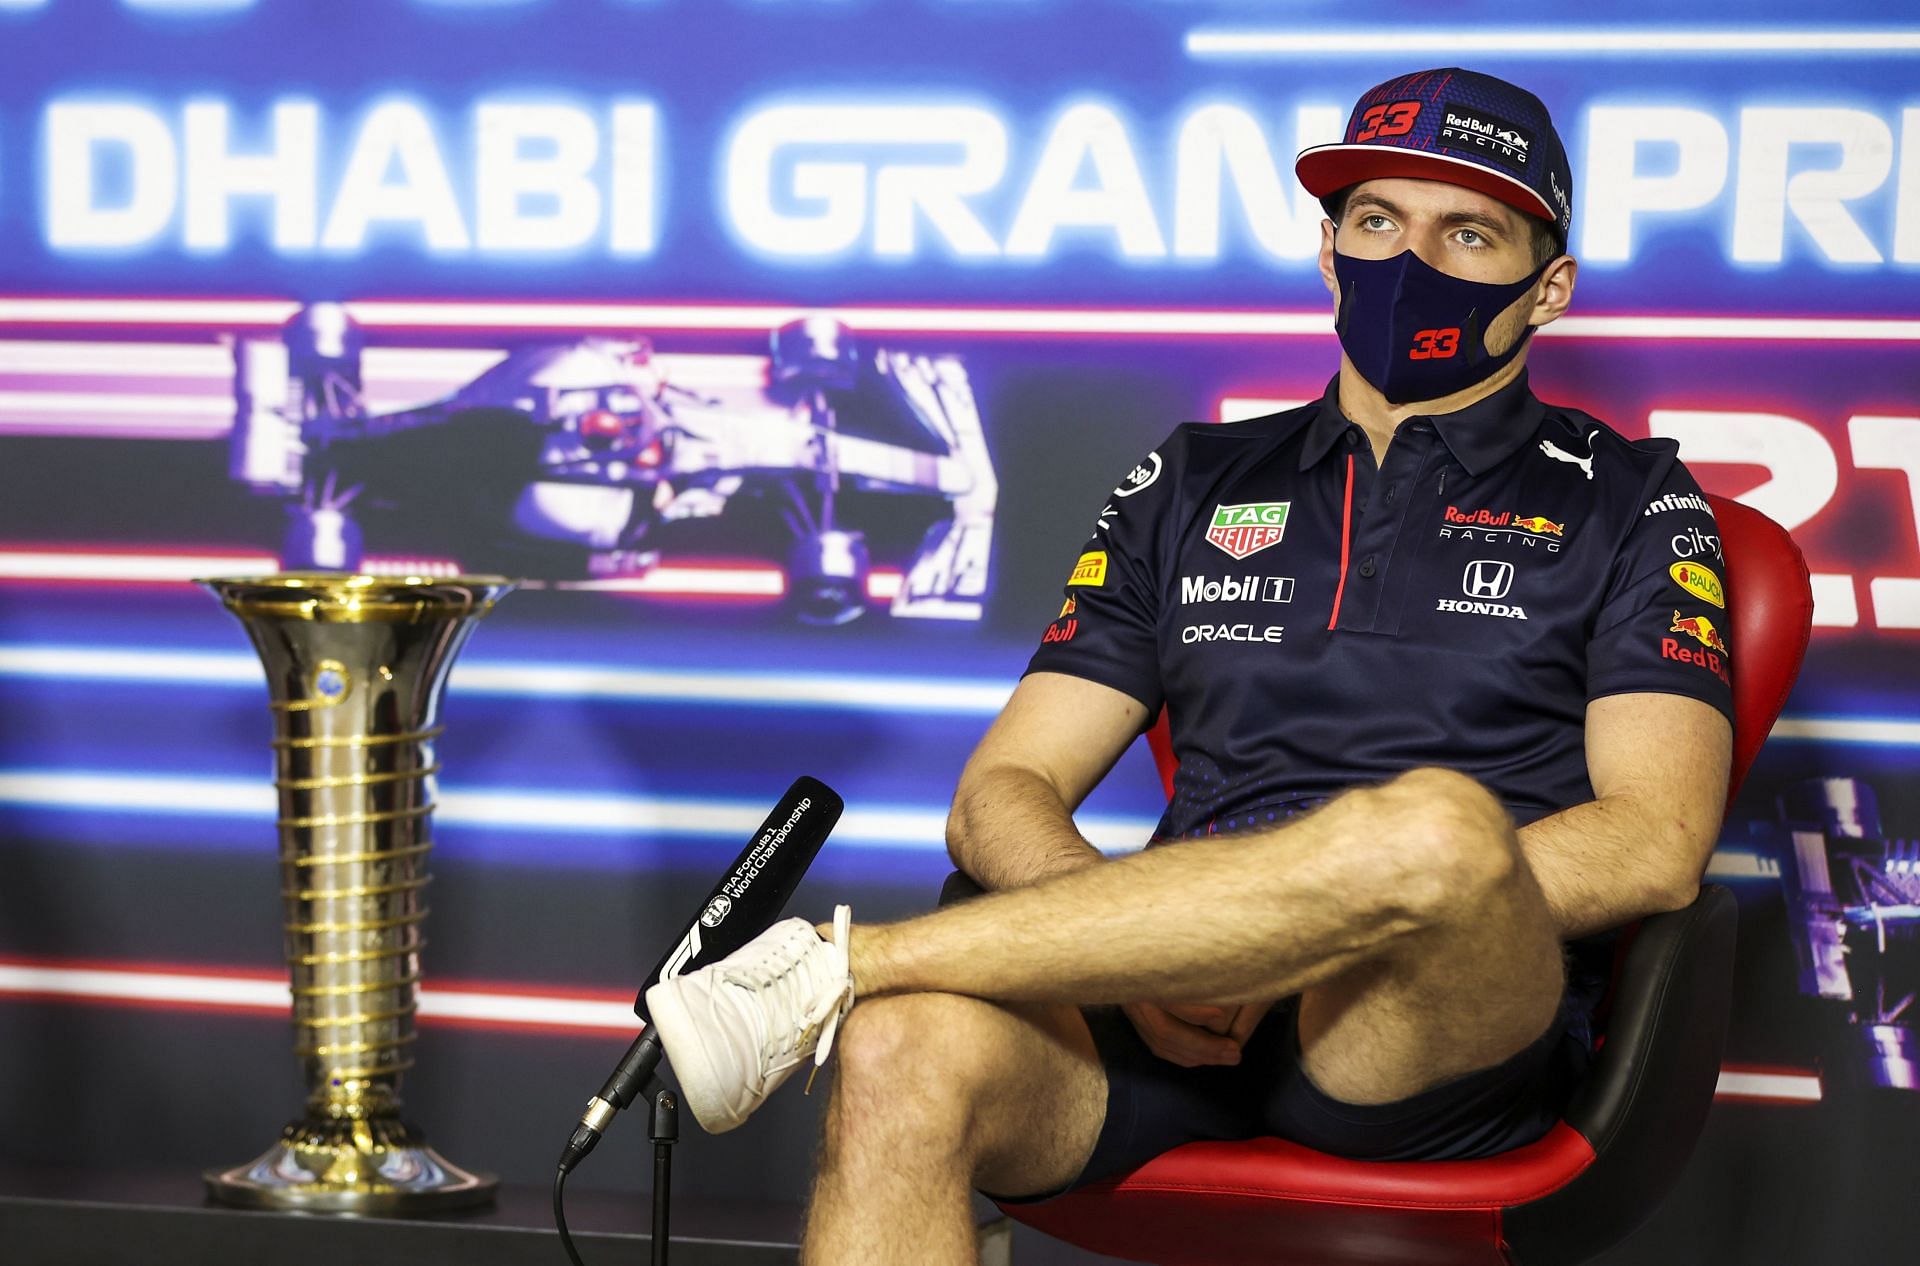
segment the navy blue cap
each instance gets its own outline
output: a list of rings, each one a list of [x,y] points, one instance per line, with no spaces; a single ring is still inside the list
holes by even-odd
[[[1296,159],[1296,173],[1306,189],[1320,199],[1365,180],[1396,177],[1442,181],[1475,190],[1552,224],[1564,245],[1571,222],[1572,184],[1566,153],[1544,104],[1534,94],[1495,77],[1457,68],[1440,68],[1399,76],[1369,90],[1356,104],[1341,142],[1304,149]]]

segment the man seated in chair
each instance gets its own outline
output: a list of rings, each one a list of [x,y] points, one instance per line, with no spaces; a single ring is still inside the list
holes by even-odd
[[[960,779],[948,829],[950,855],[988,894],[893,926],[781,922],[723,963],[651,989],[648,1002],[688,1104],[707,1130],[732,1129],[799,1064],[839,1055],[804,1250],[813,1264],[973,1262],[969,1191],[1034,1200],[1123,1174],[1182,1142],[1274,1135],[1338,1156],[1385,1161],[1477,1158],[1536,1142],[1559,1118],[1591,1061],[1591,1014],[1606,985],[1608,929],[1692,902],[1715,840],[1728,780],[1731,704],[1718,535],[1709,507],[1668,439],[1631,441],[1585,412],[1539,402],[1526,383],[1530,333],[1566,312],[1574,290],[1569,167],[1545,108],[1532,94],[1482,74],[1447,68],[1391,79],[1360,99],[1341,142],[1303,151],[1296,171],[1327,212],[1318,264],[1334,303],[1342,360],[1322,400],[1232,425],[1183,425],[1114,489],[1070,575],[1062,611]],[[1152,848],[1109,861],[1076,831],[1071,812],[1165,706],[1180,767]]]

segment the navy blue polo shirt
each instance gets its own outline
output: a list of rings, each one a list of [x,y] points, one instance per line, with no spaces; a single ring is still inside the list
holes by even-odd
[[[1069,579],[1062,614],[1047,628],[1027,670],[1069,673],[1128,693],[1154,714],[1166,704],[1180,770],[1157,839],[1261,827],[1346,788],[1428,764],[1464,771],[1492,789],[1520,825],[1593,797],[1584,755],[1584,708],[1598,696],[1643,691],[1684,694],[1731,714],[1730,665],[1718,532],[1710,510],[1670,439],[1629,440],[1584,412],[1540,402],[1524,376],[1457,413],[1404,420],[1378,466],[1366,435],[1339,412],[1336,378],[1319,402],[1245,422],[1182,425],[1111,493]]]

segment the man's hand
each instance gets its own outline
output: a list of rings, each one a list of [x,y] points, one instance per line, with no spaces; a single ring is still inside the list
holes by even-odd
[[[1238,1006],[1130,1004],[1121,1008],[1147,1045],[1157,1056],[1183,1067],[1238,1064],[1242,1045],[1272,1005],[1271,1001]]]

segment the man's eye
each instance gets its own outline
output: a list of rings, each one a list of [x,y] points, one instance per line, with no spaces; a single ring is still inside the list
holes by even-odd
[[[1472,249],[1477,249],[1485,246],[1485,239],[1480,233],[1471,229],[1462,229],[1458,238],[1462,244]]]
[[[1363,226],[1369,228],[1384,227],[1387,221],[1384,215],[1377,213],[1370,213],[1363,216],[1362,221]],[[1379,226],[1373,223],[1378,220]]]

